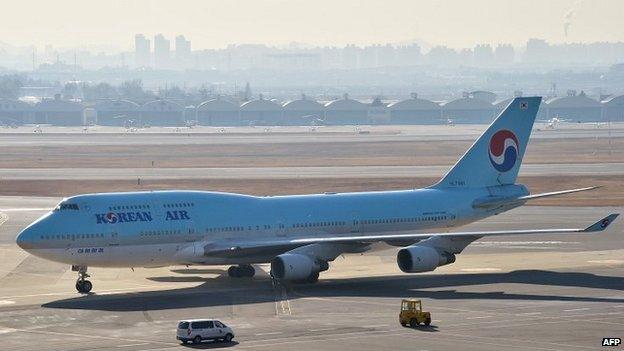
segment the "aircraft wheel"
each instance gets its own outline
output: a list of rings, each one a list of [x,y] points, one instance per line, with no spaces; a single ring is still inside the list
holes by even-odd
[[[233,278],[237,278],[241,277],[241,270],[236,266],[232,266],[228,268],[228,276]]]
[[[89,293],[92,289],[92,284],[90,281],[86,280],[80,280],[76,282],[76,288],[79,293],[85,293],[83,294]]]

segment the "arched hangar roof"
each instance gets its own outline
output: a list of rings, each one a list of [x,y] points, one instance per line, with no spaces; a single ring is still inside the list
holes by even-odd
[[[447,102],[442,104],[443,108],[449,110],[455,109],[458,110],[485,110],[494,108],[494,106],[486,101],[480,99],[474,98],[465,97]]]
[[[350,99],[337,99],[339,100],[334,100],[327,103],[324,107],[329,111],[362,111],[367,110],[367,106],[359,101]]]
[[[283,108],[286,110],[295,111],[321,111],[324,106],[314,100],[302,99],[295,100],[289,101],[283,104]]]
[[[558,97],[545,101],[549,108],[574,108],[585,107],[583,108],[592,107],[599,107],[601,106],[599,102],[584,95],[575,95],[577,96],[572,96]]]
[[[83,111],[84,107],[83,105],[77,102],[65,100],[53,99],[44,99],[35,106],[36,111],[47,111],[52,112],[56,111],[65,112],[79,112]]]
[[[32,106],[29,104],[23,101],[12,99],[0,98],[0,111],[28,111],[32,110]]]
[[[429,100],[416,98],[409,99],[400,101],[389,104],[388,107],[391,110],[398,110],[396,111],[405,110],[433,110],[438,109],[441,107],[434,102]]]
[[[175,102],[169,100],[161,99],[150,101],[140,107],[140,110],[145,112],[152,111],[182,111],[183,107],[179,104]]]
[[[132,111],[140,109],[138,104],[129,100],[119,99],[117,100],[106,100],[98,101],[94,106],[95,109],[101,111]]]
[[[238,111],[239,107],[236,105],[226,100],[220,99],[213,99],[201,103],[197,108],[200,111]]]
[[[276,112],[281,111],[281,106],[273,102],[266,100],[260,99],[262,100],[254,100],[248,101],[244,103],[240,106],[241,111],[255,111]]]
[[[608,107],[624,106],[624,95],[616,95],[610,97],[604,101],[603,102],[604,105]]]

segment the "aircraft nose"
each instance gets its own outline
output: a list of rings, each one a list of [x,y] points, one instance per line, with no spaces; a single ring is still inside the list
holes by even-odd
[[[32,249],[33,247],[33,239],[34,235],[32,225],[31,225],[21,231],[16,238],[16,244],[21,248],[24,250],[28,251],[28,249]]]

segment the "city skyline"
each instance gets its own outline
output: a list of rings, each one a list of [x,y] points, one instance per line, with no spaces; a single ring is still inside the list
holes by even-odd
[[[346,0],[336,3],[325,0],[315,2],[267,0],[259,3],[243,0],[225,2],[188,0],[181,4],[144,0],[91,3],[85,8],[84,3],[73,0],[62,0],[51,3],[43,1],[27,0],[14,5],[3,15],[3,27],[0,31],[0,41],[13,46],[34,46],[40,51],[47,45],[59,48],[99,48],[108,50],[129,51],[133,48],[131,33],[162,33],[165,37],[174,38],[183,32],[197,49],[219,49],[231,44],[264,44],[270,46],[286,46],[293,42],[313,46],[334,46],[341,47],[351,44],[363,46],[379,43],[401,44],[415,42],[426,50],[431,46],[442,45],[457,49],[483,44],[509,43],[516,47],[537,36],[551,43],[582,43],[606,41],[611,42],[624,41],[624,26],[620,26],[618,14],[624,12],[624,3],[612,0],[596,2],[565,0],[542,1],[530,0],[522,2],[476,0],[469,3],[458,1],[415,1],[397,0],[381,3]],[[31,21],[18,20],[20,13],[29,13]],[[98,21],[93,20],[92,13],[98,13]],[[489,11],[478,11],[486,6]]]

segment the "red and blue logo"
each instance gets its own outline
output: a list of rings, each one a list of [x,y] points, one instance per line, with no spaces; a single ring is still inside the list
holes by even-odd
[[[491,137],[489,145],[489,157],[492,165],[498,172],[506,172],[513,168],[519,155],[519,143],[517,138],[514,133],[508,130],[500,130]]]

